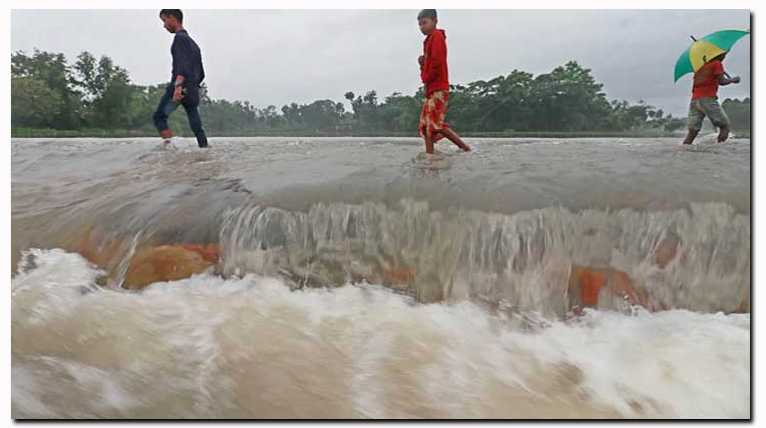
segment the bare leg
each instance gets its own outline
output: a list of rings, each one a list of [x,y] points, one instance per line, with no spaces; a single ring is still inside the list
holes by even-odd
[[[434,148],[433,133],[432,135],[429,131],[425,132],[425,139],[426,153],[431,154],[435,153],[434,152]]]
[[[695,139],[699,132],[698,130],[696,131],[689,130],[688,134],[683,142],[683,144],[687,145],[691,145],[694,139]]]
[[[730,125],[728,122],[726,125],[720,128],[718,138],[718,142],[721,143],[725,142],[729,135],[730,131]]]
[[[471,148],[453,131],[449,128],[444,128],[434,133],[439,133],[451,141],[462,150],[466,152],[470,152]]]

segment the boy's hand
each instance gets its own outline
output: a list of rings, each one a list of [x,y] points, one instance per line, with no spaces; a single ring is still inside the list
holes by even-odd
[[[181,86],[177,86],[174,91],[173,98],[173,99],[176,103],[180,103],[182,100],[184,96],[182,92],[182,88]]]
[[[731,80],[732,83],[738,84],[742,81],[741,80],[740,76],[734,76]]]
[[[422,66],[424,62],[424,57],[422,54],[420,57],[419,55],[418,62],[421,67]]]

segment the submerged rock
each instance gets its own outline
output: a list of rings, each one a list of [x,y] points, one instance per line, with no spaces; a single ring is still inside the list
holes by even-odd
[[[218,264],[221,256],[221,250],[219,244],[174,243],[176,244],[151,247],[138,250],[131,258],[125,274],[123,288],[134,290],[140,289],[154,282],[184,279],[196,274],[204,272],[208,267]],[[108,272],[113,276],[119,275],[119,267],[130,254],[131,241],[124,239],[99,240],[90,234],[86,233],[80,240],[77,250],[84,258]]]
[[[660,267],[663,268],[672,261],[676,257],[680,240],[675,236],[669,236],[662,241],[658,246],[654,256],[654,263]]]
[[[384,284],[393,288],[405,288],[414,282],[416,276],[415,269],[409,266],[396,266],[384,271]]]
[[[603,268],[576,265],[572,265],[568,282],[569,306],[579,311],[585,307],[597,307],[602,291],[606,289],[614,296],[622,298],[632,305],[640,305],[646,307],[648,299],[636,292],[633,282],[626,272],[611,267]]]
[[[114,269],[118,266],[120,262],[130,252],[130,243],[128,240],[114,239],[102,240],[95,237],[88,231],[81,237],[77,247],[77,252],[90,262],[107,271]]]
[[[128,267],[123,287],[132,290],[138,290],[154,282],[169,281],[184,279],[203,272],[209,267],[213,265],[212,261],[207,260],[197,252],[178,245],[172,246],[162,246],[140,250],[133,256]]]
[[[601,270],[590,267],[576,265],[572,265],[569,280],[569,284],[570,296],[574,297],[576,305],[584,307],[595,307],[598,302],[598,296],[601,290],[607,284],[607,277]]]
[[[180,247],[192,251],[198,254],[205,260],[212,263],[216,263],[219,261],[221,254],[221,250],[219,245],[215,244],[207,244],[205,245],[186,243],[173,244],[173,246]]]

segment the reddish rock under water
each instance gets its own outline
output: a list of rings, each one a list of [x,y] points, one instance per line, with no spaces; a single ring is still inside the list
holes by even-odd
[[[403,288],[414,282],[416,274],[415,269],[409,266],[397,266],[384,271],[384,285],[390,286],[394,288]]]
[[[128,267],[123,287],[132,290],[138,290],[152,283],[184,279],[203,272],[214,263],[207,260],[197,252],[187,249],[182,246],[160,246],[152,248],[140,250],[133,256]]]
[[[611,267],[601,268],[577,265],[572,265],[568,285],[570,307],[580,310],[585,307],[597,307],[600,293],[606,288],[615,295],[626,299],[631,304],[647,307],[648,299],[636,292],[632,281],[626,272]]]
[[[132,290],[139,290],[152,283],[171,281],[188,278],[218,264],[221,256],[221,247],[215,244],[175,243],[171,245],[165,245],[138,250],[131,260],[128,266],[123,287]],[[662,310],[669,309],[662,301],[650,306],[648,297],[636,291],[633,281],[626,272],[612,267],[601,267],[585,266],[572,264],[568,280],[569,307],[577,312],[586,307],[597,307],[603,290],[608,289],[612,296],[620,296],[633,305],[640,305],[650,310]],[[87,234],[81,241],[78,250],[87,260],[105,269],[116,266],[125,254],[127,243],[118,241],[103,243],[99,242]],[[384,285],[395,290],[403,290],[414,286],[416,275],[415,268],[405,265],[397,265],[379,272]],[[672,236],[664,239],[658,246],[652,259],[656,265],[663,268],[677,257],[680,240]],[[441,301],[444,297],[441,292],[432,292],[420,297],[426,302]],[[749,312],[749,302],[744,302],[736,312]]]
[[[673,236],[664,239],[659,245],[655,252],[654,259],[655,264],[663,268],[668,264],[676,257],[678,249],[679,243],[679,239]]]
[[[134,290],[140,289],[154,282],[170,281],[188,278],[195,274],[201,273],[211,266],[216,265],[220,259],[221,253],[220,245],[210,244],[177,243],[170,245],[166,245],[141,249],[136,252],[131,259],[125,274],[124,288]],[[120,240],[101,241],[87,233],[81,238],[77,249],[80,254],[90,262],[109,272],[113,272],[128,253],[130,246],[128,241]]]
[[[194,252],[198,254],[205,260],[212,263],[216,263],[219,261],[221,254],[221,250],[219,245],[215,244],[208,244],[204,245],[188,243],[177,243],[172,245],[181,247]]]

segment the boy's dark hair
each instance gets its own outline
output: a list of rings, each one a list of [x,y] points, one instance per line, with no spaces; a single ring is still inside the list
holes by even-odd
[[[181,10],[179,9],[162,9],[159,14],[161,16],[166,16],[173,17],[177,19],[179,23],[183,23],[183,14]]]
[[[418,15],[417,19],[426,18],[434,20],[438,19],[437,18],[437,11],[434,9],[422,9],[418,14]]]

